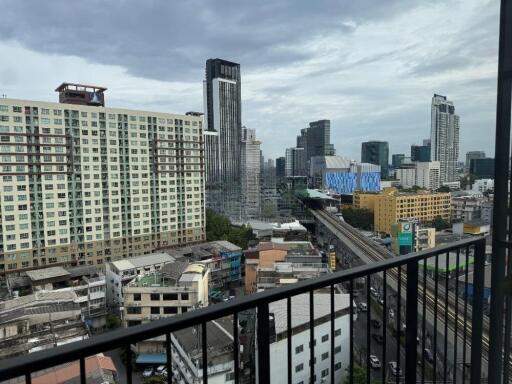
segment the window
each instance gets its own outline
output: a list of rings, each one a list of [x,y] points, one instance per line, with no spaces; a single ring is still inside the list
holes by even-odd
[[[150,296],[150,300],[153,301],[159,301],[160,299],[160,294],[151,294]]]
[[[178,300],[178,295],[174,293],[175,294],[163,294],[163,300],[166,301]]]
[[[324,342],[328,341],[329,339],[329,335],[327,334],[323,336],[322,335],[321,341]]]
[[[164,314],[176,314],[178,313],[177,308],[178,307],[164,307]]]
[[[181,300],[189,300],[189,294],[187,293],[182,293],[181,296]]]
[[[321,376],[322,378],[328,376],[329,372],[329,369],[324,369],[323,371],[322,369]]]
[[[141,307],[127,307],[127,314],[141,314]]]
[[[295,366],[295,371],[296,373],[302,371],[304,367],[303,363],[300,364]]]
[[[339,363],[336,363],[334,367],[336,371],[337,370],[341,369],[341,362],[337,362]]]
[[[134,293],[133,296],[133,300],[136,301],[141,301],[141,294],[139,293]]]
[[[304,349],[303,346],[304,345],[300,345],[295,348],[295,353],[298,354],[302,352],[303,352]]]
[[[341,334],[341,329],[337,329],[336,331],[335,329],[335,336],[340,336]]]
[[[160,314],[160,307],[151,307],[151,314]]]
[[[341,346],[339,346],[335,347],[335,351],[334,349],[335,354],[340,353],[341,351]]]
[[[329,356],[329,354],[330,353],[326,352],[322,354],[321,357],[322,360],[326,360]]]

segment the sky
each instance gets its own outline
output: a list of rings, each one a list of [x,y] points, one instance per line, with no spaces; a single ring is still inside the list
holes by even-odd
[[[206,59],[217,57],[240,63],[242,78],[242,120],[244,125],[256,129],[266,158],[284,156],[285,148],[295,146],[295,138],[308,122],[323,119],[331,119],[331,141],[340,155],[360,160],[361,142],[372,140],[389,141],[390,153],[410,153],[410,144],[419,144],[430,135],[430,104],[433,93],[445,95],[453,102],[460,117],[460,160],[468,150],[483,150],[491,157],[494,151],[499,2],[494,0],[385,0],[257,0],[177,0],[173,1],[157,0],[86,0],[80,1],[0,0],[2,12],[0,27],[0,93],[12,98],[57,101],[56,87],[64,81],[106,86],[106,106],[176,113],[203,111],[202,84]]]

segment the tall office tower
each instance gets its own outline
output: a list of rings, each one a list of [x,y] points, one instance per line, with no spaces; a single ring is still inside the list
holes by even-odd
[[[405,157],[405,154],[393,154],[392,157],[392,167],[395,168],[399,167],[404,161]]]
[[[108,261],[150,252],[162,246],[169,246],[204,240],[204,170],[202,118],[194,115],[179,115],[104,107],[104,88],[65,83],[57,88],[61,103],[8,99],[0,99],[0,207],[1,211],[0,254],[0,273],[23,269],[59,264],[70,265],[101,264]]]
[[[427,139],[423,139],[423,146],[429,146],[430,148],[431,144],[431,139],[429,138]]]
[[[476,159],[482,159],[486,158],[485,152],[483,151],[470,151],[466,153],[466,160],[464,169],[466,173],[469,173],[470,172],[470,168],[471,160]]]
[[[241,154],[241,90],[240,65],[221,59],[208,59],[206,63],[206,79],[203,85],[205,117],[206,195],[207,206],[232,218],[239,218],[241,211],[241,166],[240,162]]]
[[[304,148],[286,148],[285,175],[286,177],[297,176],[307,176],[308,172],[306,166],[306,156]]]
[[[286,158],[284,157],[280,157],[276,158],[276,179],[282,178],[285,177],[286,173]]]
[[[241,174],[242,184],[241,190],[242,202],[241,217],[245,219],[252,218],[258,218],[260,214],[260,196],[261,158],[260,146],[261,142],[256,139],[255,129],[250,129],[242,126],[241,155],[241,164],[242,170]]]
[[[430,160],[430,145],[411,145],[411,161],[414,162],[429,162]]]
[[[305,151],[305,156],[306,162],[310,161],[311,157],[316,156],[333,156],[335,153],[334,145],[330,143],[330,120],[318,120],[320,121],[310,122],[308,128],[301,129],[301,134],[297,138],[297,148],[303,148]]]
[[[455,114],[455,108],[452,102],[447,100],[446,96],[434,94],[431,107],[431,161],[440,161],[440,183],[447,182],[456,181],[456,169],[459,152],[459,116]]]
[[[371,141],[362,143],[362,147],[361,160],[364,163],[369,163],[379,165],[381,166],[381,178],[385,180],[388,176],[389,158],[389,153],[388,142],[378,141]]]

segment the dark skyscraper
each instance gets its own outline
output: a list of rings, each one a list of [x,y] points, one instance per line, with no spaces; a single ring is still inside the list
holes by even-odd
[[[469,173],[479,178],[494,178],[494,158],[474,158],[470,160],[470,168]]]
[[[310,122],[308,128],[301,129],[301,135],[297,137],[297,148],[304,148],[306,161],[308,162],[313,156],[331,156],[335,155],[335,150],[333,144],[330,143],[330,120],[317,120],[319,121]]]
[[[405,157],[405,155],[403,154],[393,154],[392,157],[392,166],[395,168],[399,167],[404,161]]]
[[[206,79],[203,86],[205,111],[205,128],[204,132],[205,144],[206,179],[206,202],[208,207],[232,217],[240,217],[241,187],[241,98],[240,65],[235,63],[220,59],[209,59],[206,63]]]
[[[285,177],[286,161],[285,157],[278,157],[280,158],[276,158],[276,178],[281,178]]]
[[[381,166],[381,178],[385,180],[388,176],[389,158],[389,153],[388,142],[378,141],[363,142],[362,144],[361,161],[364,162],[379,165]]]
[[[430,145],[412,145],[411,148],[411,161],[416,162],[430,162],[431,155],[430,154]]]

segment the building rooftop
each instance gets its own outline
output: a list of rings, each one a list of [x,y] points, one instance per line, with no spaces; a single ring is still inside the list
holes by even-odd
[[[138,277],[129,283],[130,286],[137,287],[166,287],[179,285],[180,282],[184,282],[197,281],[201,279],[205,271],[206,267],[198,264],[191,264],[188,262],[177,262],[166,264],[160,271],[147,275]]]
[[[449,255],[448,266],[448,270],[446,267],[447,254],[443,253],[438,255],[438,271],[442,273],[455,271],[457,267],[456,258],[456,253],[451,251]],[[436,257],[427,258],[427,270],[435,271]],[[460,253],[459,258],[459,268],[465,268],[466,264],[466,258],[465,254]],[[474,263],[474,258],[470,255],[468,259],[468,264],[470,265]],[[423,266],[422,262],[419,264],[421,269]]]
[[[71,276],[70,272],[62,267],[48,267],[50,268],[45,268],[27,271],[26,273],[32,282],[36,282],[44,280],[52,279],[60,277],[67,277]]]
[[[310,319],[309,308],[309,294],[300,294],[292,297],[291,301],[292,311],[292,328],[298,327],[309,323]],[[276,334],[287,331],[287,309],[286,300],[269,303],[269,312],[274,314]],[[314,313],[315,319],[319,319],[325,316],[330,316],[330,293],[318,292],[314,294]],[[350,307],[350,294],[338,294],[335,294],[335,311],[337,312]]]
[[[123,271],[142,267],[156,264],[167,263],[171,263],[176,261],[176,257],[167,253],[160,252],[162,253],[154,253],[150,254],[127,259],[119,260],[110,263],[119,271]]]

